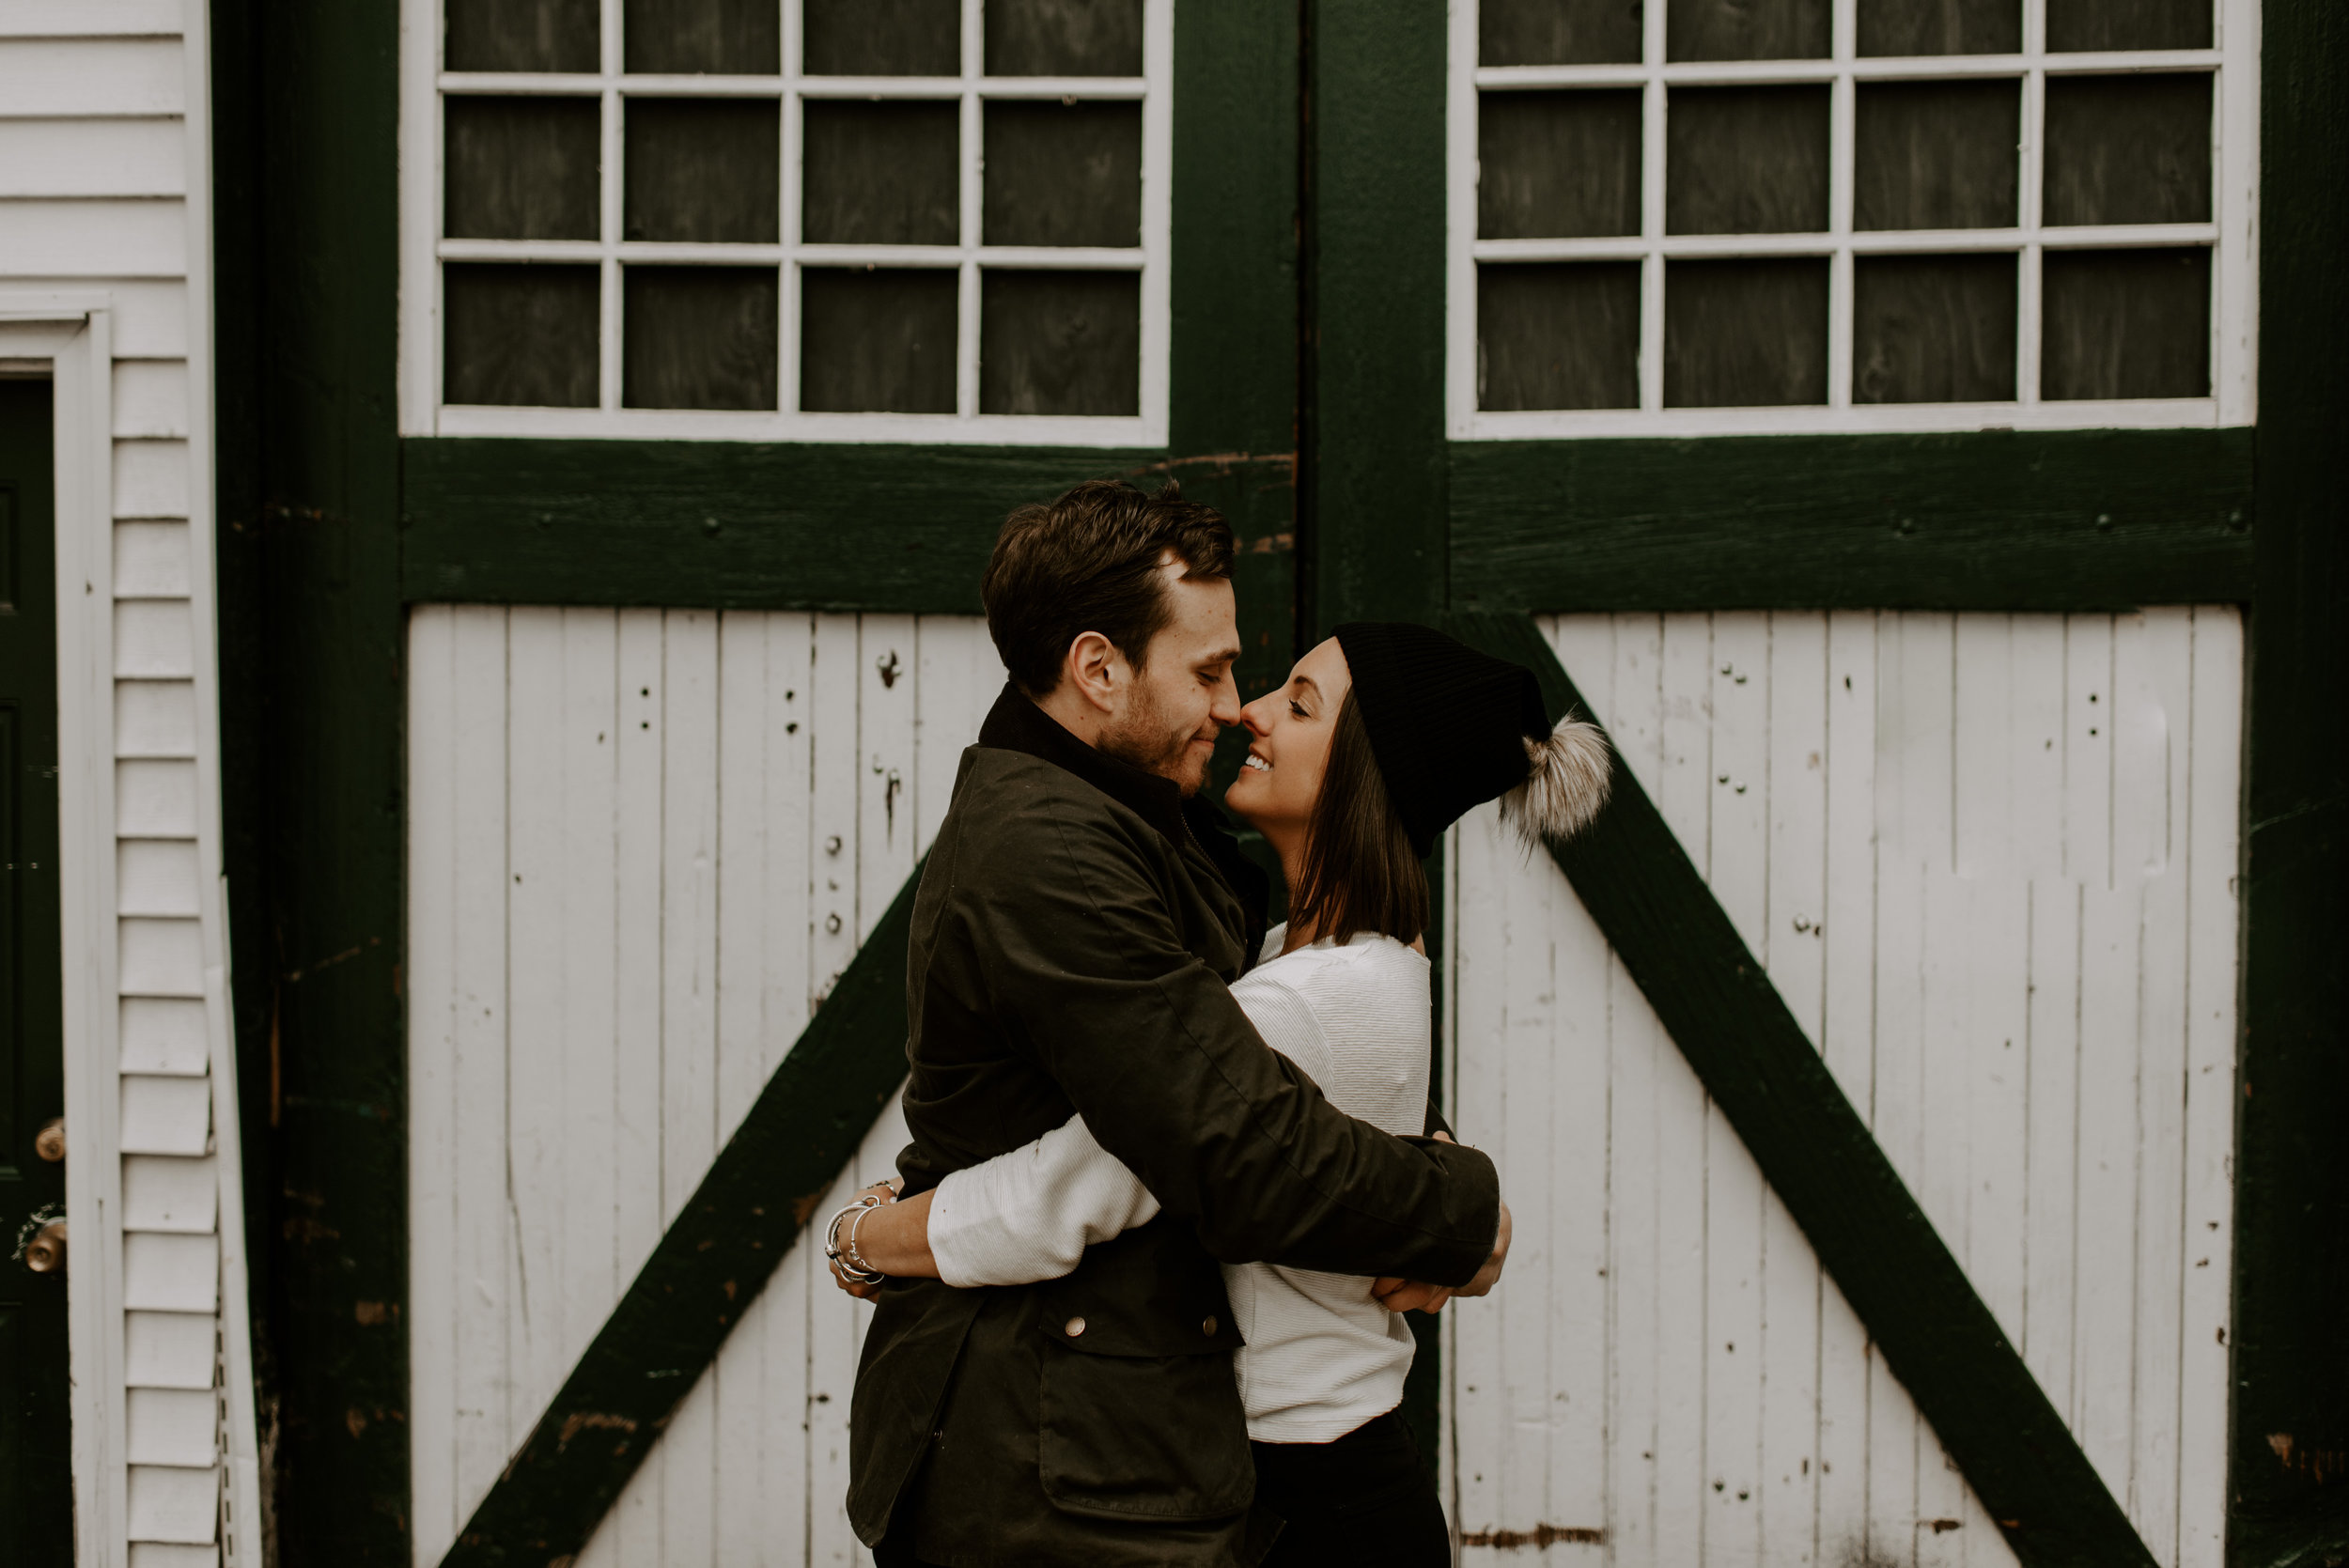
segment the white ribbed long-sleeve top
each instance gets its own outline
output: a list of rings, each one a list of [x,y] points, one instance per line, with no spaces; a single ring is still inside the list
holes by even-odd
[[[1431,999],[1428,961],[1393,938],[1361,932],[1346,943],[1318,942],[1262,962],[1234,984],[1233,993],[1266,1041],[1311,1077],[1336,1108],[1392,1133],[1412,1135],[1424,1129],[1430,1064]],[[1225,1265],[1226,1286],[1245,1347],[1236,1354],[1236,1368],[1251,1436],[1262,1442],[1330,1442],[1399,1405],[1414,1345],[1407,1326],[1370,1296],[1371,1280],[1266,1264]],[[1160,1206],[1128,1168],[1096,1142],[1081,1117],[1076,1117],[1029,1145],[945,1177],[936,1191],[927,1227],[930,1245],[944,1282],[958,1286],[1019,1284],[1063,1276],[1076,1267],[1086,1246],[1149,1221]],[[1264,951],[1278,954],[1286,927],[1274,928]]]

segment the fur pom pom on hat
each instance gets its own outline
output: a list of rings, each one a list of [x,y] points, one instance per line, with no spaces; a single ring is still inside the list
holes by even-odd
[[[1480,652],[1440,631],[1408,622],[1343,624],[1334,631],[1350,669],[1354,694],[1383,781],[1418,854],[1427,856],[1440,832],[1469,810],[1500,797],[1504,817],[1532,845],[1570,836],[1595,816],[1607,799],[1612,763],[1607,742],[1597,726],[1570,714],[1553,724],[1532,671]]]

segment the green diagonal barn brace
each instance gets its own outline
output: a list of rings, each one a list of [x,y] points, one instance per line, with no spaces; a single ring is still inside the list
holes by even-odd
[[[1614,801],[1591,831],[1554,854],[1556,861],[1686,1056],[2027,1568],[2118,1568],[2155,1560],[1638,784],[1623,774]],[[580,1550],[785,1253],[903,1075],[905,955],[916,870],[443,1560],[443,1568],[561,1564]],[[1566,674],[1526,616],[1459,615],[1450,625],[1462,638],[1536,669],[1554,710],[1584,706]]]

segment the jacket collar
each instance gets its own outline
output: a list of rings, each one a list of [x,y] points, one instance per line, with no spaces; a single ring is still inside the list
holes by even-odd
[[[1135,767],[1081,741],[1009,682],[984,722],[977,740],[980,746],[1020,753],[1054,765],[1084,781],[1144,819],[1178,847],[1190,838],[1182,793],[1172,781]]]
[[[1179,850],[1187,843],[1201,851],[1241,902],[1248,929],[1248,950],[1252,959],[1264,931],[1269,883],[1267,874],[1241,851],[1218,806],[1203,798],[1185,799],[1174,782],[1135,767],[1082,742],[1009,682],[983,722],[977,742],[980,746],[1021,753],[1063,768],[1139,815]]]

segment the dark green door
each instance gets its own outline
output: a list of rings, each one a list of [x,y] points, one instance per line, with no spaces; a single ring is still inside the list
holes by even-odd
[[[71,1486],[69,1434],[65,1273],[37,1273],[25,1261],[25,1244],[64,1207],[63,1165],[36,1148],[42,1127],[63,1112],[60,943],[51,389],[47,381],[0,380],[0,862],[8,873],[0,901],[0,1241],[9,1255],[0,1262],[0,1568],[64,1563],[71,1560]]]

